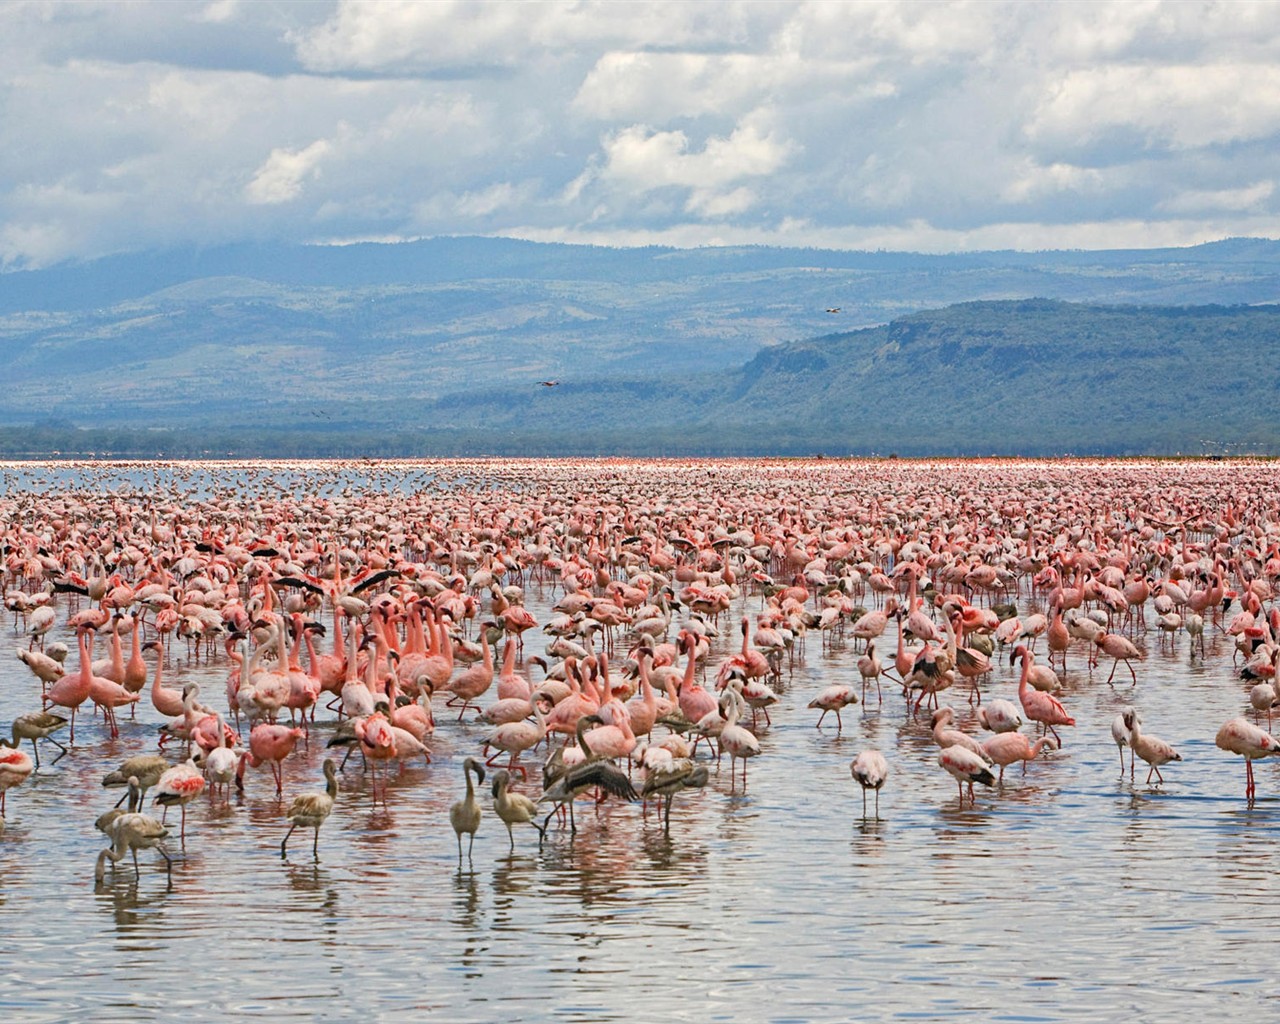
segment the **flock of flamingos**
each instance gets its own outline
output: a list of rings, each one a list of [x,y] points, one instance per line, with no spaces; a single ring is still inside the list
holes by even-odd
[[[1191,657],[1204,656],[1206,632],[1230,638],[1234,656],[1221,681],[1239,688],[1240,712],[1217,729],[1216,746],[1245,760],[1247,800],[1255,799],[1253,761],[1280,751],[1270,731],[1280,660],[1280,515],[1269,465],[1185,463],[842,462],[714,463],[504,461],[430,464],[415,487],[382,487],[365,464],[296,468],[288,492],[263,468],[201,469],[219,485],[196,484],[193,469],[170,467],[167,487],[105,488],[84,465],[76,485],[6,486],[0,496],[4,602],[29,685],[0,753],[0,816],[20,814],[22,782],[64,757],[102,760],[103,785],[123,791],[117,806],[104,799],[96,879],[150,848],[168,864],[188,839],[188,810],[247,786],[272,786],[279,797],[280,855],[300,828],[318,859],[322,826],[350,798],[386,802],[405,761],[430,762],[433,733],[450,729],[464,747],[459,798],[448,814],[462,861],[488,813],[505,825],[513,850],[519,825],[543,842],[552,829],[576,831],[578,801],[656,801],[659,826],[670,831],[672,802],[688,789],[747,786],[750,760],[767,755],[771,718],[798,662],[823,656],[856,665],[858,683],[832,683],[800,697],[815,726],[839,734],[849,713],[888,713],[893,704],[931,724],[938,769],[955,779],[962,807],[977,785],[1001,787],[1006,769],[1071,743],[1075,718],[1060,685],[1070,660],[1135,696],[1111,725],[1122,773],[1145,761],[1148,785],[1179,752],[1141,727],[1140,687],[1148,647],[1186,635]],[[866,816],[879,817],[879,794],[899,753],[866,749],[848,765]],[[284,793],[282,761],[320,742],[329,753],[314,792]],[[991,671],[1000,658],[1020,665],[1016,702],[992,693]],[[183,677],[190,666],[224,666],[225,692],[210,693]],[[99,750],[106,736],[136,742],[137,755],[106,762]]]

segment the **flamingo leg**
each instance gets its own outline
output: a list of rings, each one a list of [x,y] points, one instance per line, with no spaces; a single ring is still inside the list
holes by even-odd
[[[282,859],[286,857],[286,847],[288,841],[296,827],[296,823],[291,823],[290,827],[282,841],[281,846],[281,855]]]

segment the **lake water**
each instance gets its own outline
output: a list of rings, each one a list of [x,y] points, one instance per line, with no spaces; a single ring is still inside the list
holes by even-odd
[[[584,1021],[1099,1020],[1219,1017],[1225,1004],[1237,1015],[1269,1020],[1280,991],[1268,953],[1279,883],[1269,852],[1280,818],[1280,765],[1258,762],[1258,801],[1244,802],[1244,763],[1214,747],[1216,728],[1248,707],[1227,638],[1212,630],[1206,658],[1191,658],[1187,636],[1163,645],[1152,631],[1136,686],[1105,684],[1109,663],[1088,672],[1082,643],[1072,645],[1063,699],[1077,719],[1061,750],[1007,775],[1002,790],[978,789],[975,807],[958,805],[955,782],[938,767],[926,715],[910,716],[896,687],[887,684],[883,704],[846,708],[844,733],[818,728],[807,702],[827,683],[858,678],[851,646],[824,652],[815,635],[788,679],[743,791],[730,792],[728,760],[706,790],[677,796],[669,836],[637,805],[579,803],[577,836],[553,826],[540,850],[533,830],[518,831],[515,854],[489,804],[470,860],[459,861],[447,809],[463,793],[462,757],[477,752],[487,726],[456,722],[437,697],[433,763],[392,776],[387,807],[375,807],[354,758],[313,862],[308,831],[295,833],[287,861],[279,856],[289,798],[322,787],[320,767],[333,720],[323,712],[309,748],[286,761],[284,801],[276,799],[267,769],[250,769],[245,793],[222,805],[202,797],[189,808],[185,852],[174,837],[171,879],[156,853],[143,851],[139,881],[126,862],[95,887],[93,861],[105,843],[92,822],[119,794],[100,787],[101,776],[125,756],[154,750],[160,717],[145,699],[115,742],[84,707],[73,752],[9,793],[6,829],[0,835],[1,1021],[278,1020]],[[1140,707],[1145,731],[1174,743],[1185,760],[1166,766],[1160,787],[1122,776],[1108,725],[1126,702]],[[862,794],[849,775],[849,760],[866,746],[883,750],[891,766],[877,821],[862,821]],[[0,659],[0,725],[38,705],[33,677],[10,653]],[[165,682],[195,681],[220,706],[228,662],[190,666],[179,644]],[[736,615],[759,608],[759,596],[735,602],[711,665],[736,648]],[[51,486],[41,469],[6,469],[8,495]],[[1017,671],[1002,658],[983,692],[1016,700]],[[542,623],[558,593],[528,583],[528,605]],[[963,694],[947,694],[966,730],[978,732]],[[250,479],[213,470],[202,491]],[[142,467],[126,483],[154,483],[158,470]],[[416,468],[415,487],[434,480],[439,470]],[[6,623],[7,649],[26,644]]]

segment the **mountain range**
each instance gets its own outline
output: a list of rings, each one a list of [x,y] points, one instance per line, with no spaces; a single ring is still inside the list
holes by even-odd
[[[246,246],[117,256],[85,264],[0,274],[0,344],[7,386],[0,392],[0,455],[96,450],[136,455],[646,454],[1141,454],[1270,452],[1280,445],[1268,408],[1280,338],[1280,242],[1242,238],[1187,249],[926,255],[761,248],[611,249],[478,238],[444,238],[412,243],[317,247]]]

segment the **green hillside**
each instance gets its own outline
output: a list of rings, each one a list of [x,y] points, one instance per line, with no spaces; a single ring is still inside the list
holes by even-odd
[[[1280,381],[1280,310],[1276,306],[1106,306],[1033,299],[964,303],[898,318],[885,326],[832,334],[763,349],[751,360],[722,372],[665,373],[567,380],[548,388],[526,378],[516,387],[496,383],[409,396],[402,382],[375,377],[376,356],[353,360],[351,380],[362,379],[360,400],[328,398],[320,404],[286,390],[271,395],[261,355],[246,351],[243,372],[220,406],[189,410],[185,419],[170,409],[163,425],[121,424],[109,430],[84,430],[76,420],[0,430],[0,454],[93,450],[145,456],[215,454],[391,456],[464,454],[599,455],[904,454],[1195,454],[1280,453],[1280,427],[1269,408]]]

